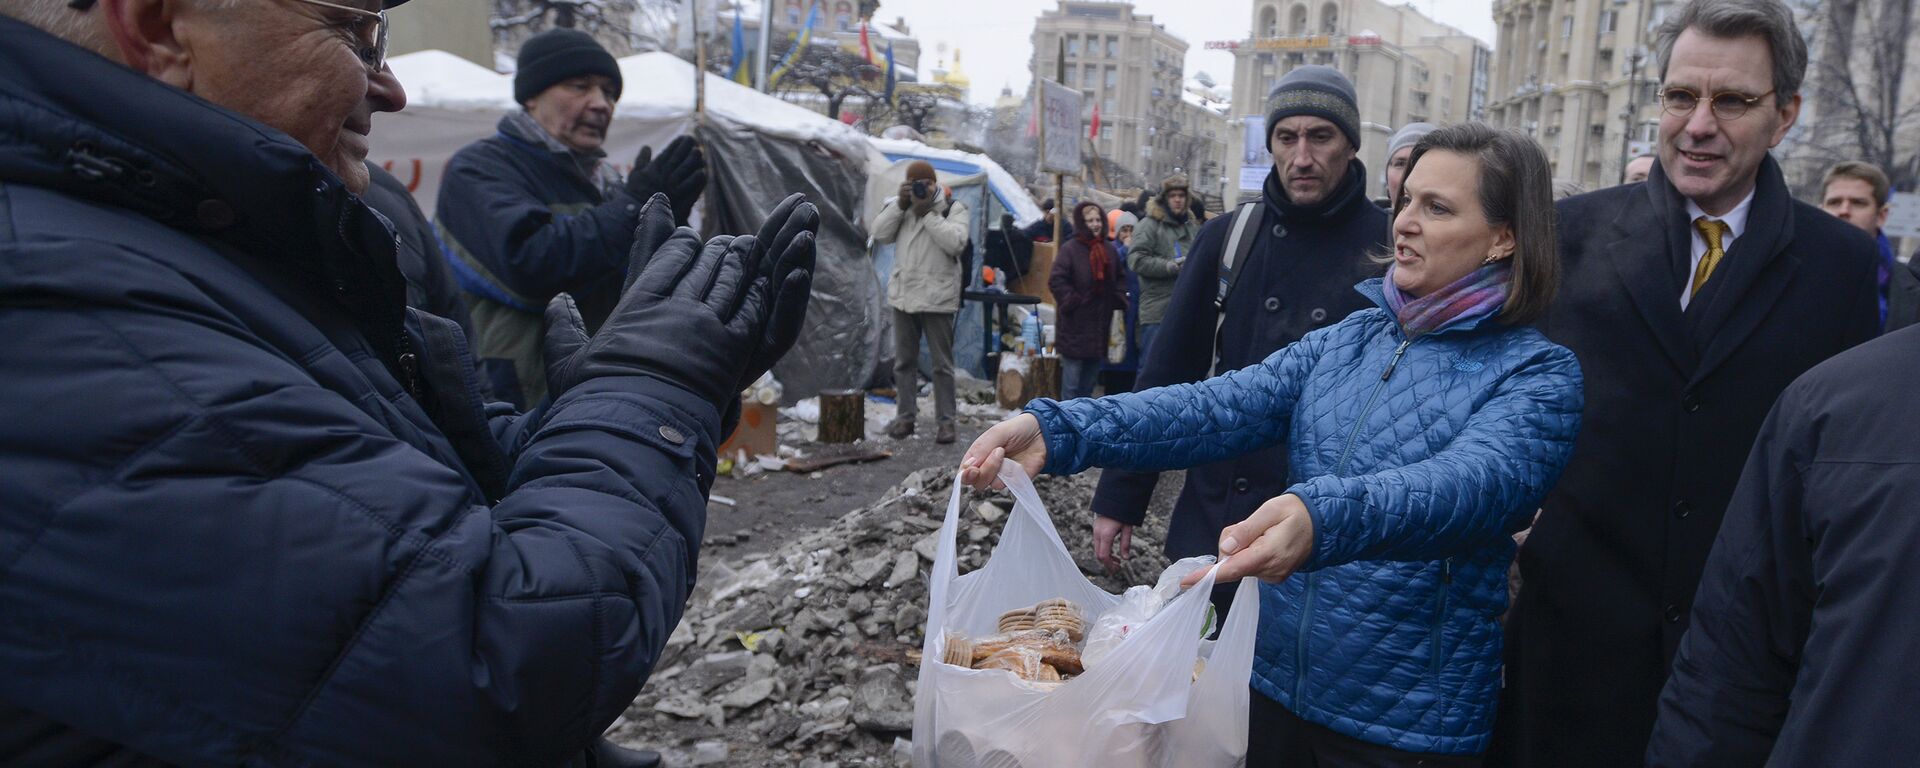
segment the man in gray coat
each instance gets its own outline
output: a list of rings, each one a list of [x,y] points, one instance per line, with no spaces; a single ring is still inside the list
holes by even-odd
[[[968,208],[943,195],[932,165],[917,160],[907,167],[907,181],[901,185],[898,198],[888,203],[873,221],[872,231],[875,244],[895,244],[895,258],[886,295],[893,312],[894,369],[898,406],[896,419],[887,427],[888,436],[901,440],[915,433],[920,346],[923,336],[931,356],[937,424],[936,443],[947,444],[956,440],[952,342],[964,279],[961,255],[969,239]]]

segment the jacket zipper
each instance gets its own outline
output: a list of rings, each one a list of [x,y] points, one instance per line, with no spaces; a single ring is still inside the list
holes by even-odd
[[[1436,600],[1436,607],[1431,624],[1431,645],[1430,674],[1437,675],[1440,671],[1443,654],[1442,649],[1442,630],[1444,625],[1452,576],[1451,569],[1451,558],[1442,561],[1443,568]]]
[[[1296,682],[1294,696],[1296,706],[1305,703],[1304,690],[1306,678],[1307,639],[1315,590],[1315,574],[1310,572],[1304,575],[1305,584],[1300,617],[1298,624],[1296,650]],[[1339,477],[1343,473],[1358,435],[1370,413],[1404,353],[1413,342],[1415,338],[1406,338],[1397,346],[1389,363],[1356,422],[1336,465],[1334,475]]]

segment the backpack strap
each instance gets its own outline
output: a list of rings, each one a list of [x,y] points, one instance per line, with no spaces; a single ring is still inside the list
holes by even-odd
[[[1219,352],[1221,341],[1220,336],[1225,316],[1225,303],[1240,275],[1242,266],[1257,236],[1264,207],[1259,200],[1240,204],[1222,254],[1219,272],[1219,283],[1215,301],[1216,317],[1215,333],[1213,339],[1213,375],[1219,375]]]

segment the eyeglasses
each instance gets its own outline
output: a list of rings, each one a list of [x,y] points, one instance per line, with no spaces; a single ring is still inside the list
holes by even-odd
[[[356,53],[371,73],[379,74],[386,65],[389,23],[386,11],[374,12],[321,0],[294,0],[303,3],[349,12],[370,21],[355,26],[353,33],[358,45]],[[89,10],[98,0],[69,0],[68,7],[83,12]]]
[[[1755,96],[1748,96],[1734,91],[1722,91],[1707,97],[1712,114],[1721,121],[1731,121],[1739,119],[1760,101],[1776,93],[1772,91]],[[1659,97],[1667,114],[1683,117],[1695,112],[1702,97],[1700,93],[1684,87],[1670,87],[1660,92]]]

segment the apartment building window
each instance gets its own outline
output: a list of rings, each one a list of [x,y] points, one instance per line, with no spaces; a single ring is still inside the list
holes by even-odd
[[[1338,28],[1338,6],[1331,2],[1322,5],[1320,30],[1323,34],[1334,35]]]
[[[1076,34],[1069,34],[1066,36],[1067,46],[1067,56],[1078,56],[1080,52],[1080,37]]]
[[[1262,37],[1270,38],[1278,36],[1278,29],[1277,10],[1272,6],[1264,6],[1260,12],[1260,19],[1258,28]]]
[[[1120,42],[1119,37],[1109,35],[1106,39],[1106,54],[1108,58],[1120,58],[1119,48]]]
[[[1081,83],[1084,88],[1091,90],[1099,85],[1099,67],[1095,65],[1086,65],[1084,75]]]
[[[1613,10],[1605,10],[1601,12],[1600,23],[1600,32],[1604,34],[1617,32],[1618,12]]]
[[[835,4],[834,17],[838,30],[844,32],[852,31],[853,11],[851,4],[843,1]]]
[[[1117,88],[1117,79],[1118,71],[1116,66],[1106,66],[1104,72],[1104,86],[1109,89]]]
[[[1572,35],[1573,25],[1573,17],[1569,15],[1562,16],[1561,33],[1561,39],[1570,39]]]
[[[1113,114],[1113,96],[1109,96],[1100,102],[1100,109],[1101,113],[1110,115]],[[1100,126],[1104,128],[1105,126]]]
[[[1289,31],[1291,35],[1298,36],[1306,34],[1308,26],[1308,12],[1305,5],[1297,3],[1289,10]]]
[[[1070,67],[1065,70],[1063,85],[1072,86],[1076,84],[1078,72],[1078,68],[1074,67]]]
[[[1100,129],[1100,139],[1105,140],[1111,140],[1113,133],[1113,126],[1110,124],[1103,124]]]

